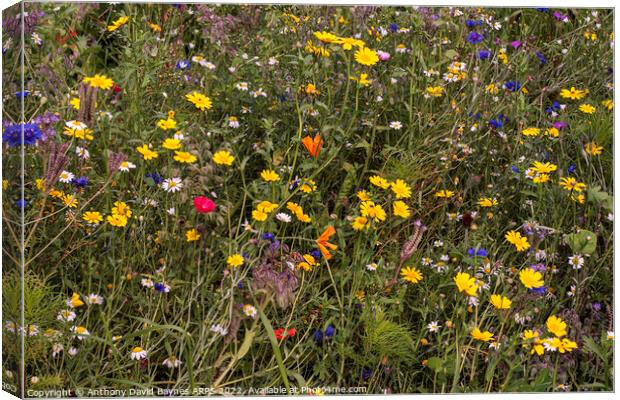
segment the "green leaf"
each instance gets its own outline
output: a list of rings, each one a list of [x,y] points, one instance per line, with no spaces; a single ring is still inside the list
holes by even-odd
[[[609,211],[613,211],[614,203],[613,197],[606,192],[602,191],[600,186],[596,185],[589,188],[587,192],[587,200],[603,207]]]
[[[584,254],[592,254],[596,251],[597,238],[596,234],[590,231],[586,230],[580,230],[579,232],[568,234],[565,238],[573,253]]]
[[[441,358],[437,357],[432,357],[428,359],[428,367],[432,369],[435,373],[440,373],[442,368],[443,368],[443,361]]]

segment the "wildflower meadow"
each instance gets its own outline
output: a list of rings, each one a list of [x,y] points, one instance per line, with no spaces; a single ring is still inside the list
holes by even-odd
[[[2,216],[2,389],[28,397],[89,397],[162,395],[367,394],[592,391],[613,391],[613,112],[613,9],[173,4],[24,2],[3,11]]]

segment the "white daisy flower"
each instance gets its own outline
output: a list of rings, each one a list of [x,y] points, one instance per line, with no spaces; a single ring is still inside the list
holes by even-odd
[[[290,215],[286,213],[280,212],[282,213],[277,213],[275,217],[276,217],[276,219],[282,222],[287,223],[291,222],[292,219]]]
[[[227,329],[223,327],[219,324],[215,324],[210,327],[211,332],[218,333],[219,335],[224,336],[228,333]]]
[[[152,288],[154,285],[154,283],[152,279],[148,278],[142,278],[141,280],[141,284],[143,287]]]
[[[235,85],[236,90],[237,89],[243,91],[247,91],[249,87],[248,83],[246,82],[240,82]]]
[[[148,352],[141,347],[137,346],[131,350],[130,358],[133,360],[141,360],[146,358],[148,354]]]
[[[55,343],[52,347],[52,356],[55,357],[61,352],[64,350],[64,346],[63,345],[59,343]]]
[[[399,121],[394,121],[390,122],[389,126],[391,129],[400,130],[402,127],[402,123]]]
[[[240,127],[240,124],[238,118],[234,116],[230,116],[232,117],[229,117],[229,121],[228,123],[229,127],[234,128],[236,128],[235,129]]]
[[[68,322],[73,321],[76,317],[76,313],[71,310],[67,309],[68,310],[63,310],[59,312],[56,318],[56,319],[61,321]]]
[[[175,207],[172,207],[168,209],[167,212],[168,214],[173,216],[173,214],[174,216],[176,211]]]
[[[251,318],[255,318],[257,314],[257,311],[255,307],[249,304],[247,304],[243,306],[243,311],[245,315],[251,317]]]
[[[90,333],[86,327],[82,326],[72,326],[71,331],[75,333],[75,337],[81,340],[86,339],[84,338],[90,335]]]
[[[162,364],[163,365],[170,369],[179,367],[179,366],[183,363],[174,356],[171,356],[163,361]]]
[[[72,357],[73,357],[78,354],[78,349],[73,347],[72,347],[68,350],[68,354]]]
[[[73,130],[83,130],[87,128],[87,125],[82,122],[74,120],[69,120],[71,121],[66,121],[65,124],[67,127]]]
[[[96,304],[98,305],[103,304],[104,300],[102,296],[94,293],[92,293],[87,296],[87,302],[90,304]]]
[[[176,177],[175,178],[171,178],[165,179],[162,183],[162,187],[165,191],[170,193],[171,192],[173,193],[179,191],[183,186],[182,180],[180,178]]]
[[[377,263],[373,263],[375,262],[366,265],[366,269],[369,271],[376,271],[378,267]]]
[[[583,267],[584,263],[584,259],[581,255],[577,254],[574,255],[568,258],[568,262],[572,267],[574,269],[580,269]]]
[[[130,169],[132,169],[136,168],[136,165],[128,161],[123,161],[119,166],[119,170],[123,172],[129,172]]]
[[[441,327],[442,326],[438,324],[438,321],[433,321],[427,325],[428,330],[433,333],[436,332],[438,332]]]
[[[59,181],[65,183],[69,183],[74,179],[75,175],[72,173],[65,170],[64,170],[60,173],[59,177]]]
[[[77,154],[78,158],[85,159],[85,160],[90,158],[90,154],[88,150],[85,148],[78,146],[76,148],[76,156]]]

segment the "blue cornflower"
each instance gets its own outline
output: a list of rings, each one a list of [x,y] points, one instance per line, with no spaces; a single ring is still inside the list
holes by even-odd
[[[468,42],[472,44],[476,44],[481,42],[484,40],[484,36],[481,34],[475,31],[473,31],[469,33],[466,38]]]
[[[188,69],[190,66],[190,62],[187,60],[181,60],[177,62],[176,67],[176,68],[181,70]]]
[[[478,25],[482,25],[483,23],[483,21],[481,20],[467,20],[466,23],[467,27],[472,28]]]
[[[511,92],[515,92],[521,89],[521,85],[519,80],[515,81],[509,81],[504,84],[504,88],[510,91]]]
[[[398,25],[395,23],[391,23],[389,26],[389,30],[392,32],[394,32],[398,31]]]
[[[576,169],[576,165],[575,164],[571,164],[567,169],[568,174],[570,174],[574,173]]]
[[[146,175],[145,173],[145,178],[151,178],[154,182],[157,186],[158,185],[164,181],[163,177],[157,173],[147,173]]]
[[[519,168],[513,165],[511,168],[511,170],[515,173],[520,173],[520,172]]]
[[[72,179],[71,183],[78,188],[83,188],[87,186],[88,184],[88,178],[85,176],[81,176],[78,178],[73,178],[73,181]]]
[[[322,344],[323,338],[323,334],[320,330],[315,328],[315,330],[313,336],[313,340],[314,340],[316,344]]]
[[[541,64],[545,65],[546,63],[547,65],[547,60],[543,53],[539,51],[538,51],[535,53]]]
[[[552,105],[546,108],[545,111],[547,114],[551,114],[555,111],[557,111],[561,110],[561,106],[559,102],[558,101],[554,101]]]
[[[487,251],[483,248],[477,249],[477,250],[473,248],[469,248],[468,251],[468,255],[472,257],[487,257],[488,255]]]
[[[27,201],[24,199],[20,199],[15,202],[15,203],[17,207],[23,210],[24,209],[27,207]]]
[[[498,129],[502,128],[507,121],[503,114],[499,114],[496,118],[489,121],[489,124],[496,129]]]
[[[325,332],[325,336],[327,339],[331,339],[333,337],[335,330],[334,326],[330,324],[326,329]]]
[[[3,133],[3,142],[8,143],[9,147],[15,147],[21,145],[22,141],[22,126],[23,128],[23,144],[27,146],[34,146],[37,140],[41,139],[43,134],[38,125],[31,123],[25,124],[12,124],[7,127]]]
[[[239,282],[237,285],[238,289],[244,289],[244,285],[243,282]]]
[[[476,120],[479,120],[481,116],[481,114],[482,113],[478,112],[474,114],[473,112],[469,112],[468,116]]]
[[[19,100],[23,99],[21,98],[26,98],[30,93],[30,92],[26,90],[24,91],[19,91],[15,93],[16,98]]]
[[[321,258],[321,252],[317,249],[310,251],[310,255],[316,259],[314,260],[317,260]]]
[[[544,295],[546,292],[546,287],[544,286],[542,286],[538,288],[534,288],[528,289],[529,292],[540,295]]]
[[[170,287],[163,282],[159,283],[156,283],[154,284],[154,288],[157,292],[162,293],[167,293],[170,291]]]
[[[263,233],[261,237],[262,237],[263,240],[268,240],[272,242],[275,240],[275,235],[272,233],[266,232],[268,233]]]
[[[479,50],[478,55],[481,60],[484,60],[489,58],[491,53],[489,52],[491,51],[486,50],[482,49],[484,50]]]
[[[549,11],[551,9],[547,8],[536,8],[537,11],[541,12],[545,12],[545,13]]]
[[[371,368],[365,367],[362,369],[361,376],[362,380],[365,380],[363,381],[370,379],[373,375],[373,371]]]
[[[288,190],[292,190],[291,191],[296,189],[300,182],[300,179],[295,179],[290,185],[290,189]]]

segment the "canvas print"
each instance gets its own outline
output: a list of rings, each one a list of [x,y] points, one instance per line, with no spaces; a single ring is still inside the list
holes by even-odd
[[[613,220],[613,54],[614,50],[613,9],[590,9],[379,6],[23,2],[4,10],[2,16],[2,357],[2,390],[25,397],[324,395],[613,391]]]

